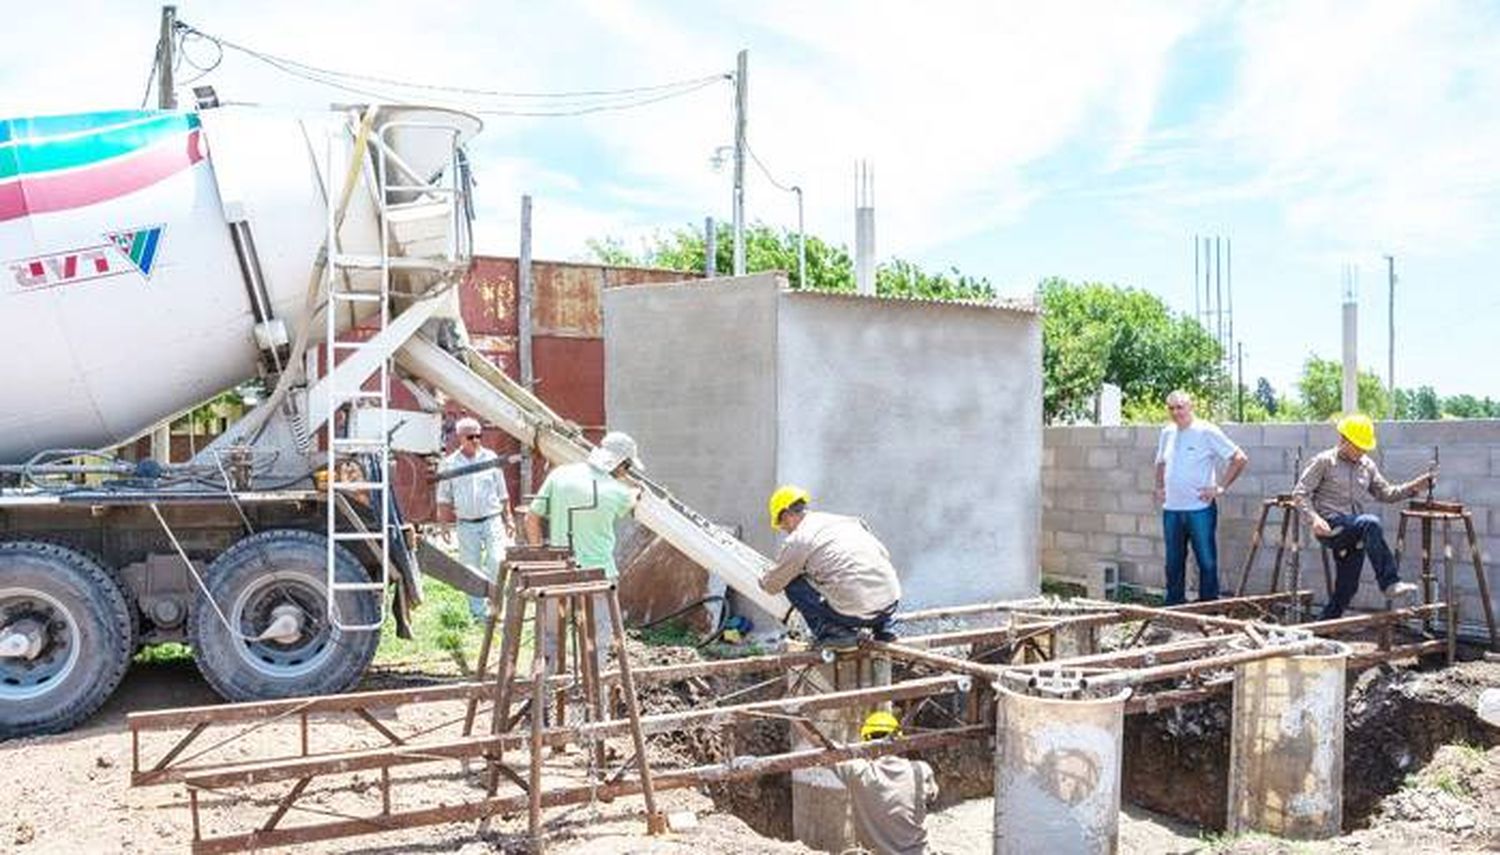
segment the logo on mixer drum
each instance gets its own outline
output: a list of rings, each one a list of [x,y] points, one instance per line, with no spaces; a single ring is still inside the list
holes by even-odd
[[[165,226],[154,225],[104,234],[107,243],[13,261],[8,264],[16,282],[27,290],[79,283],[136,271],[149,280],[157,260]]]

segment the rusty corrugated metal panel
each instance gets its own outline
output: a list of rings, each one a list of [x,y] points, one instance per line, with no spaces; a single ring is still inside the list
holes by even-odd
[[[461,286],[460,301],[464,323],[471,333],[514,336],[517,332],[517,264],[516,259],[485,257],[476,257],[467,276]]]
[[[604,405],[604,348],[602,339],[547,336],[533,336],[533,362],[536,379],[536,393],[552,408],[561,415],[585,428],[599,428],[606,424]]]
[[[649,268],[618,268],[592,264],[539,261],[533,263],[534,299],[533,361],[537,393],[560,414],[584,427],[590,439],[597,442],[607,421],[604,406],[604,374],[600,288],[610,286],[680,281],[700,277],[682,272]],[[479,255],[461,286],[460,306],[473,348],[511,377],[519,378],[517,259]],[[398,455],[396,470],[397,493],[408,520],[423,522],[435,520],[434,487],[428,480],[427,462],[412,455]],[[504,456],[517,452],[520,444],[496,429],[486,429],[484,444]],[[415,407],[415,399],[399,384],[393,384],[393,406]],[[453,423],[467,413],[452,406],[445,413],[445,437],[451,449]],[[513,499],[518,502],[519,466],[511,463],[504,468]],[[540,485],[546,466],[539,462],[536,483]]]
[[[533,268],[534,295],[533,328],[536,335],[584,337],[599,337],[602,332],[602,319],[600,297],[603,276],[600,267],[594,266],[535,264]]]
[[[535,304],[533,313],[534,329],[537,335],[596,337],[602,335],[602,314],[600,295],[602,288],[624,285],[673,282],[699,278],[689,273],[651,268],[618,268],[599,265],[558,262],[533,262]]]
[[[702,279],[702,274],[654,268],[614,267],[601,267],[604,287],[646,284],[661,284]]]

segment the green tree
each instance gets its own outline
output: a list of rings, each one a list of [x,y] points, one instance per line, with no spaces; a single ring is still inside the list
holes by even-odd
[[[1142,290],[1098,283],[1077,284],[1051,277],[1038,289],[1043,310],[1044,416],[1049,421],[1087,418],[1101,383],[1110,382],[1122,387],[1127,413],[1154,412],[1153,404],[1178,387],[1186,390],[1211,408],[1228,390],[1220,367],[1221,349],[1196,321],[1173,313],[1160,298]]]
[[[1443,414],[1450,417],[1468,419],[1489,417],[1487,405],[1471,394],[1464,393],[1443,399],[1442,408]]]
[[[967,276],[953,267],[947,272],[931,273],[923,270],[913,263],[899,258],[894,258],[889,262],[879,265],[876,271],[876,289],[878,294],[929,299],[971,299],[991,301],[996,298],[995,291],[986,279]]]
[[[993,301],[997,293],[986,279],[964,275],[956,269],[933,274],[904,259],[893,259],[876,266],[876,290],[879,295],[939,299],[968,299]],[[586,244],[594,258],[606,264],[641,265],[693,272],[703,270],[705,254],[704,238],[701,230],[686,226],[655,236],[636,254],[615,238],[592,239]],[[774,270],[787,272],[792,288],[805,287],[798,280],[798,233],[757,223],[747,227],[745,237],[746,269],[753,273]],[[852,292],[855,288],[853,260],[845,246],[832,244],[812,234],[805,237],[807,289]],[[733,269],[733,234],[730,225],[720,224],[717,228],[715,251],[715,273],[729,276]]]
[[[1276,417],[1278,409],[1278,400],[1274,389],[1268,379],[1264,377],[1259,377],[1253,397],[1268,417]]]
[[[1442,415],[1441,405],[1435,390],[1430,386],[1422,386],[1417,389],[1413,399],[1414,403],[1415,418],[1423,420],[1439,420]]]
[[[1416,389],[1396,388],[1394,398],[1396,418],[1400,420],[1435,420],[1442,417],[1443,404],[1431,386],[1424,386]]]
[[[1313,420],[1324,420],[1342,411],[1342,366],[1338,361],[1320,359],[1314,353],[1304,363],[1302,375],[1298,382],[1298,389],[1307,415]],[[1357,403],[1360,411],[1378,418],[1389,412],[1389,397],[1381,379],[1374,372],[1360,371],[1357,376]]]

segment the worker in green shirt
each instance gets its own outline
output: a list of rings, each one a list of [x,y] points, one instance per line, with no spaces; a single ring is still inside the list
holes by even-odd
[[[624,432],[609,432],[590,453],[585,461],[562,465],[551,470],[527,509],[524,527],[528,543],[538,544],[544,542],[552,546],[571,548],[579,568],[600,568],[610,580],[619,576],[614,556],[616,541],[615,522],[631,512],[639,498],[639,490],[616,480],[630,470],[643,471],[636,442]],[[608,650],[612,623],[607,609],[596,609],[596,626],[601,666]],[[554,653],[549,636],[548,658]]]

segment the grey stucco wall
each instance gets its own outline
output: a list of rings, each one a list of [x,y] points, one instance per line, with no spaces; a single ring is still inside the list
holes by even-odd
[[[603,292],[607,416],[610,428],[627,431],[638,440],[648,474],[716,523],[739,528],[748,543],[766,554],[774,547],[773,534],[755,511],[774,487],[776,395],[776,317],[779,280],[769,274],[740,279],[609,288]]]
[[[1039,588],[1038,556],[1041,436],[1040,323],[1035,314],[948,303],[873,299],[825,293],[789,292],[782,295],[778,329],[778,481],[800,483],[813,493],[817,507],[865,517],[889,549],[903,580],[905,606],[920,607],[1034,594]]]
[[[1120,563],[1122,580],[1157,588],[1164,587],[1164,552],[1159,509],[1153,498],[1153,460],[1160,427],[1050,427],[1044,433],[1042,566],[1049,573],[1074,575],[1102,558]],[[1435,497],[1463,501],[1472,512],[1495,603],[1500,606],[1494,555],[1500,554],[1500,420],[1378,423],[1379,446],[1373,456],[1390,481],[1407,480],[1425,469],[1437,445],[1441,450],[1441,476]],[[1303,461],[1335,443],[1334,429],[1325,424],[1225,425],[1224,430],[1251,458],[1245,473],[1220,502],[1219,545],[1222,585],[1231,592],[1238,581],[1263,499],[1292,489],[1299,445]],[[1455,527],[1452,538],[1465,623],[1480,619],[1476,585],[1461,527]],[[1281,513],[1273,510],[1260,551],[1249,578],[1247,594],[1268,590]],[[1325,600],[1320,559],[1315,549],[1302,551],[1303,586],[1314,591],[1317,602]],[[1417,528],[1411,523],[1401,577],[1415,582],[1419,558]],[[1389,540],[1394,548],[1400,505],[1382,505],[1370,499],[1366,508],[1383,516]],[[1368,568],[1355,606],[1371,608],[1383,606]],[[1190,591],[1196,587],[1196,573],[1190,562],[1188,581]]]
[[[606,361],[606,403],[610,426],[636,435],[652,475],[714,521],[741,528],[745,541],[770,556],[780,543],[765,519],[765,499],[778,482],[806,485],[821,508],[866,517],[893,553],[911,607],[1034,594],[1039,586],[1041,431],[1040,317],[1030,312],[955,304],[780,291],[781,277],[766,275],[730,280],[608,289],[603,296]]]

